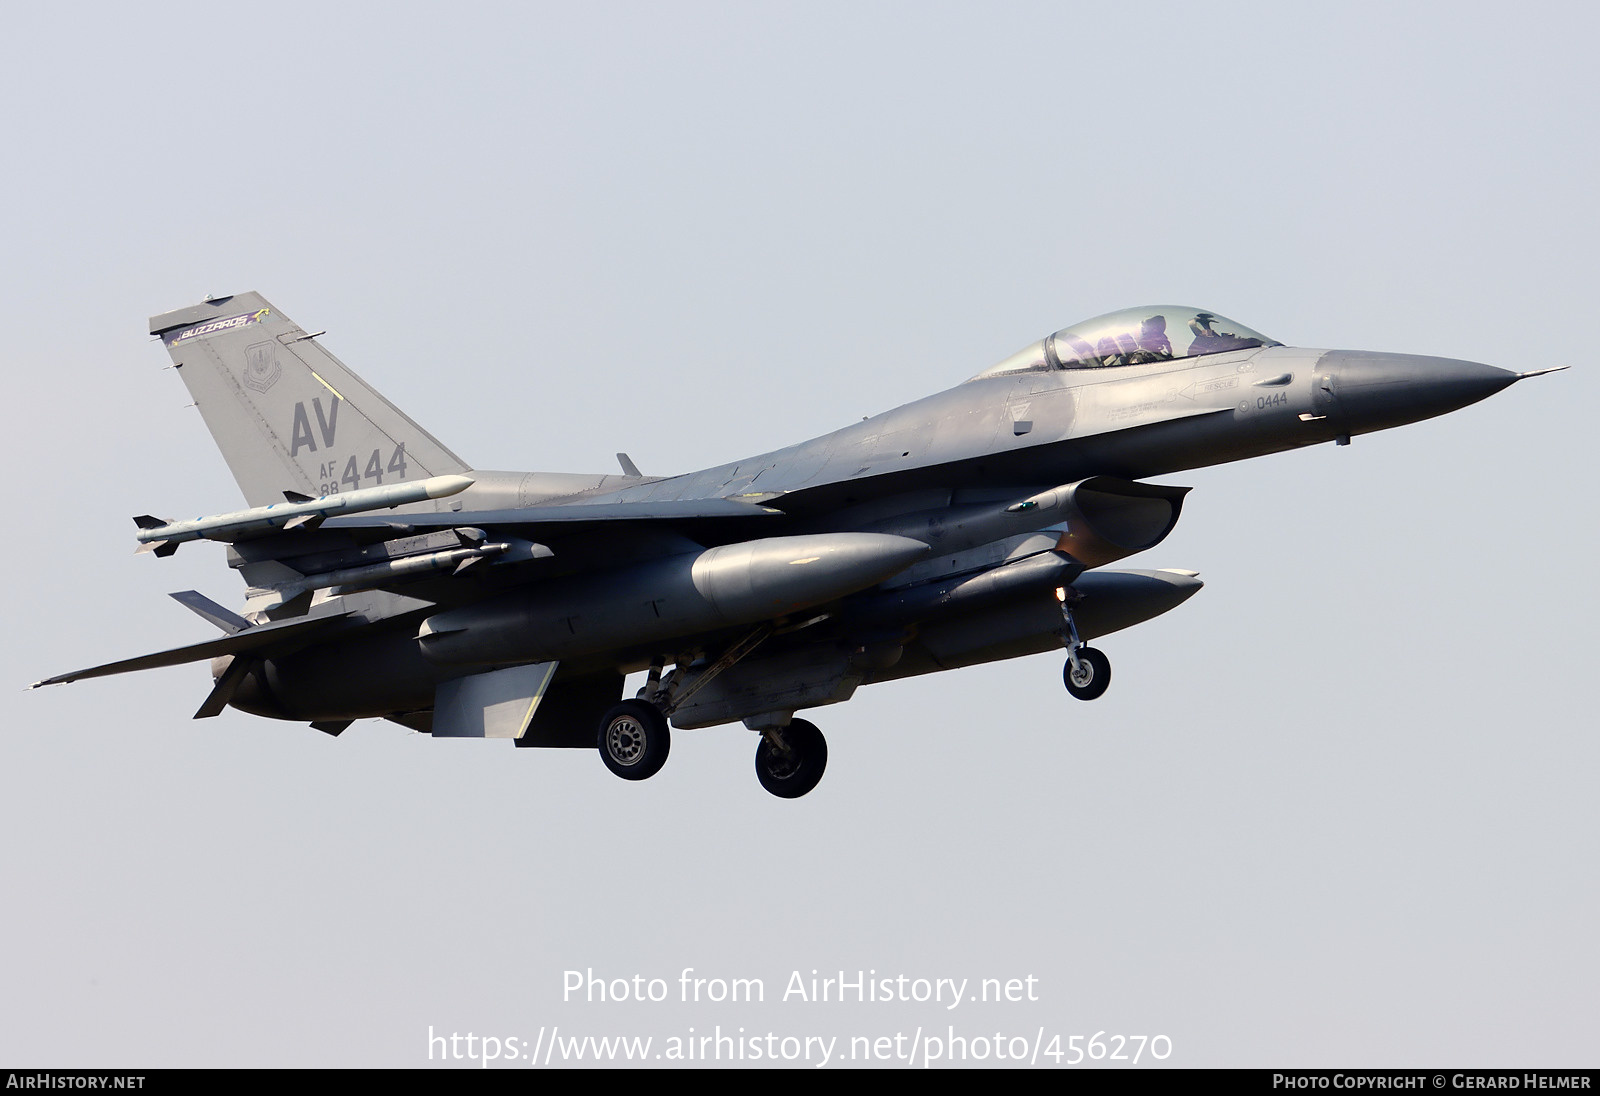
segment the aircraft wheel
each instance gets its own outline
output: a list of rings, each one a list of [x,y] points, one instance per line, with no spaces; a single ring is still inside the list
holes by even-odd
[[[611,772],[627,780],[643,780],[655,775],[662,767],[667,759],[670,747],[670,729],[665,715],[654,705],[642,700],[627,700],[612,708],[600,722],[597,743],[602,760]]]
[[[1083,647],[1078,650],[1079,668],[1075,674],[1072,661],[1068,660],[1064,667],[1063,676],[1065,687],[1072,696],[1081,700],[1093,700],[1104,694],[1110,684],[1111,670],[1109,661],[1103,653],[1091,647]]]
[[[803,796],[816,787],[823,775],[827,761],[827,744],[822,732],[809,721],[796,719],[780,731],[790,750],[787,754],[775,748],[764,735],[756,750],[755,765],[758,779],[765,790],[777,797],[791,799]]]

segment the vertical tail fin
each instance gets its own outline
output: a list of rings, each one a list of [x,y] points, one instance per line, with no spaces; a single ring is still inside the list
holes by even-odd
[[[150,333],[161,337],[250,506],[280,503],[288,489],[315,496],[468,471],[468,465],[338,361],[305,332],[256,293],[245,292],[151,318]]]

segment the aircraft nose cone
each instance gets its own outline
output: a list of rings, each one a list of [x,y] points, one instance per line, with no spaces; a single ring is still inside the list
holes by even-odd
[[[1325,392],[1330,386],[1338,411],[1354,431],[1370,431],[1405,424],[1459,409],[1503,390],[1518,378],[1510,371],[1471,361],[1423,356],[1334,350],[1318,361],[1319,384]]]

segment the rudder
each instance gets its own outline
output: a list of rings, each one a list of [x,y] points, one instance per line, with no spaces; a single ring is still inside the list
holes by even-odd
[[[219,298],[151,318],[150,334],[160,336],[250,506],[282,503],[285,489],[316,496],[469,471],[467,464],[337,360],[311,336],[254,292]]]

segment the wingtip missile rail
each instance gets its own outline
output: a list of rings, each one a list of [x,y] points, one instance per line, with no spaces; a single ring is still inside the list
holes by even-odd
[[[279,529],[314,526],[331,515],[358,513],[451,496],[474,484],[472,477],[458,475],[445,475],[418,481],[367,488],[310,499],[286,492],[291,501],[227,514],[166,523],[147,515],[136,517],[138,546],[136,553],[153,552],[160,557],[172,554],[181,543],[201,539],[232,541]]]

